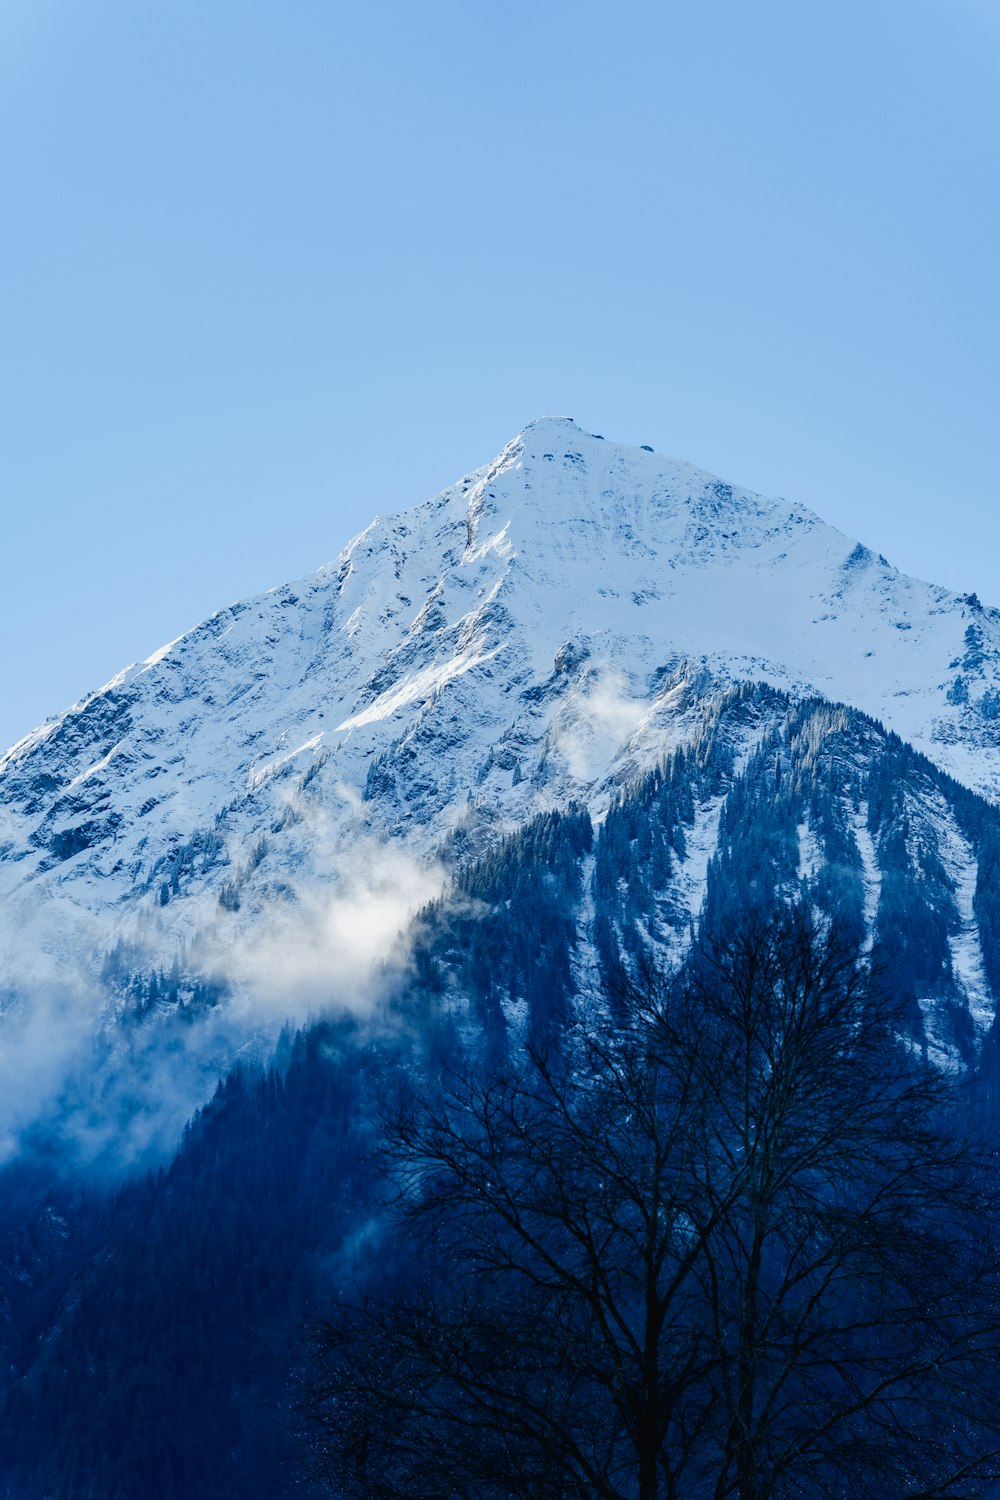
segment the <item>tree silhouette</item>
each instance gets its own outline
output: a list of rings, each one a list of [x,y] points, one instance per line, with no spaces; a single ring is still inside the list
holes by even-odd
[[[698,954],[679,981],[636,984],[612,1012],[628,1020],[573,1027],[556,1055],[533,1051],[502,1073],[467,1072],[396,1113],[385,1150],[398,1191],[395,1222],[407,1255],[387,1266],[360,1300],[340,1303],[319,1330],[305,1399],[311,1473],[346,1498],[656,1500],[852,1496],[919,1497],[982,1495],[1000,1471],[1000,1398],[994,1385],[1000,1341],[1000,1267],[993,1247],[996,1204],[988,1157],[960,1139],[955,1086],[906,1043],[893,1005],[852,948],[799,912],[766,926],[757,920]]]

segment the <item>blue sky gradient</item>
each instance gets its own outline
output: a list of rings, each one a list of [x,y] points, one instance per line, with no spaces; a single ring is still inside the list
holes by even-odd
[[[224,603],[318,567],[376,513],[415,503],[483,460],[546,407],[619,440],[650,443],[740,483],[805,502],[906,569],[1000,604],[998,242],[1000,238],[1000,4],[993,0],[844,0],[836,6],[793,0],[503,4],[237,0],[0,0],[0,502],[2,506],[0,741],[7,743]]]

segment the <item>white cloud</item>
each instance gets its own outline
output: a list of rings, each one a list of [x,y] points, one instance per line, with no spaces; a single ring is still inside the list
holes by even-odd
[[[552,735],[554,746],[565,756],[571,775],[585,785],[597,778],[633,734],[650,706],[647,701],[633,696],[623,672],[610,665],[605,665],[589,676],[572,696],[554,721]]]
[[[389,978],[404,966],[408,952],[406,929],[414,913],[441,892],[444,876],[440,867],[419,863],[398,849],[363,838],[354,843],[349,858],[342,857],[340,869],[330,885],[306,885],[294,890],[294,899],[265,905],[248,929],[242,929],[221,956],[222,972],[235,988],[234,1012],[262,1021],[301,1017],[329,1005],[369,1014]],[[195,957],[218,963],[204,950]]]
[[[114,998],[99,977],[101,961],[116,937],[100,919],[58,899],[24,913],[4,929],[0,966],[8,991],[0,1022],[0,1163],[17,1155],[36,1127],[62,1141],[83,1159],[118,1168],[170,1150],[187,1118],[211,1093],[218,1077],[242,1054],[265,1059],[282,1023],[302,1024],[332,1009],[368,1017],[404,971],[410,951],[407,932],[412,915],[443,890],[444,871],[374,839],[357,820],[332,822],[321,809],[307,809],[297,829],[308,828],[312,856],[303,867],[325,871],[325,879],[295,879],[294,865],[281,864],[279,880],[265,862],[251,871],[244,862],[240,910],[230,912],[219,906],[217,882],[163,910],[154,904],[122,934],[129,951],[128,968],[169,971],[173,951],[179,956],[183,987],[199,980],[224,981],[225,999],[197,1014],[160,1005],[142,1019],[115,1014]]]

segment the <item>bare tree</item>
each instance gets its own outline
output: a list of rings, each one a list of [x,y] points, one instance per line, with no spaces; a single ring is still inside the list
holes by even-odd
[[[993,1242],[996,1204],[986,1162],[955,1136],[951,1084],[901,1040],[892,1009],[855,954],[799,913],[768,927],[757,923],[698,957],[680,982],[633,987],[624,1025],[571,1032],[556,1055],[533,1052],[504,1073],[487,1077],[472,1069],[395,1117],[386,1135],[407,1272],[352,1305],[341,1304],[320,1330],[307,1402],[313,1470],[345,1498],[597,1500],[770,1500],[788,1496],[980,1497],[1000,1471],[1000,1397],[995,1389],[1000,1336],[1000,1274]]]

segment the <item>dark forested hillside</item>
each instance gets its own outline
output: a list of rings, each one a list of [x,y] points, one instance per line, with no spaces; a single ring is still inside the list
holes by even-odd
[[[171,1166],[114,1194],[89,1229],[89,1257],[42,1331],[24,1323],[23,1374],[5,1396],[2,1444],[7,1494],[141,1496],[273,1496],[281,1492],[288,1376],[297,1335],[333,1256],[363,1257],[364,1225],[373,1207],[373,1181],[364,1157],[375,1092],[393,1064],[388,1053],[378,1059],[349,1026],[323,1025],[289,1041],[285,1055],[266,1071],[234,1071],[190,1126]]]

